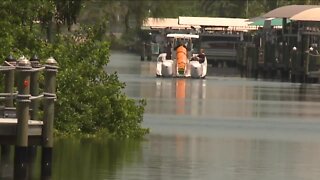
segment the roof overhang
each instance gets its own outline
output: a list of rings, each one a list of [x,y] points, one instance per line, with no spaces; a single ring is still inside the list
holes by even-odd
[[[290,18],[295,15],[309,9],[320,7],[320,6],[314,5],[290,5],[286,6],[283,6],[270,11],[262,16],[265,18]]]
[[[281,18],[264,18],[256,20],[249,24],[251,26],[257,26],[261,27],[265,25],[266,21],[270,21],[270,25],[273,26],[282,27],[283,23],[283,19]],[[287,18],[286,23],[292,22],[288,19]]]
[[[197,38],[195,39],[199,38],[199,35],[191,34],[177,34],[179,33],[175,34],[174,33],[172,34],[167,34],[167,37],[178,38],[189,38],[187,39],[192,38]]]
[[[290,18],[291,20],[298,21],[320,21],[320,5],[318,8],[314,8],[306,10],[296,14]]]
[[[189,17],[181,16],[177,19],[179,20],[179,24],[181,25],[198,26],[206,28],[220,28],[225,30],[242,31],[251,30],[254,29],[248,25],[253,22],[248,21],[248,19],[240,18],[234,18],[214,17]]]
[[[174,29],[191,29],[191,26],[187,25],[182,25],[178,24],[178,18],[148,18],[143,24],[141,28],[142,29],[167,29],[165,28]]]
[[[247,26],[248,24],[247,19],[239,18],[231,18],[213,17],[188,17],[180,16],[178,19],[178,23],[181,25],[200,26],[213,26],[222,27],[237,26],[241,27],[242,26]]]

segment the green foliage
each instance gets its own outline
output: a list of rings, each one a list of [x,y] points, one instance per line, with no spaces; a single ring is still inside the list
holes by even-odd
[[[76,23],[77,21],[77,16],[79,15],[82,4],[82,0],[54,0],[55,3],[57,11],[57,17],[60,21],[61,19],[62,24],[67,24],[68,26],[69,29],[71,25]]]
[[[56,35],[54,43],[49,42],[42,38],[43,37],[40,26],[36,26],[24,24],[14,11],[10,12],[2,8],[0,15],[6,15],[5,18],[0,20],[0,41],[2,44],[0,51],[0,57],[2,60],[10,53],[17,57],[24,55],[29,57],[36,53],[40,58],[46,58],[53,56],[57,61],[59,65],[59,71],[57,77],[57,98],[55,116],[55,128],[59,134],[88,134],[88,135],[106,132],[110,135],[121,137],[129,137],[136,138],[141,137],[149,131],[141,127],[145,105],[145,101],[141,100],[137,102],[129,98],[121,91],[126,85],[118,80],[117,74],[106,74],[104,67],[109,61],[109,41],[99,41],[101,36],[97,35],[98,30],[95,28],[83,28],[73,34],[65,35]],[[13,7],[18,4],[24,6],[14,1],[7,1],[0,2],[0,7]],[[33,1],[41,7],[41,0]],[[26,17],[26,19],[31,19],[35,17]]]
[[[117,73],[109,75],[105,73],[104,65],[108,63],[108,56],[109,42],[93,41],[94,34],[88,34],[87,38],[83,37],[80,41],[69,37],[60,37],[55,45],[50,49],[54,52],[51,52],[58,61],[61,69],[58,76],[58,94],[59,100],[57,106],[57,117],[60,121],[56,123],[56,127],[64,132],[75,133],[79,131],[85,133],[91,134],[106,129],[110,132],[122,137],[139,137],[147,132],[145,129],[141,129],[140,125],[142,121],[142,117],[144,110],[145,101],[139,101],[137,105],[133,100],[127,98],[120,90],[126,85],[118,81]]]

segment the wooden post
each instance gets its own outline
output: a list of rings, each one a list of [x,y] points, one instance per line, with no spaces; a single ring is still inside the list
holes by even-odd
[[[288,67],[289,61],[288,44],[287,38],[284,36],[286,35],[288,31],[287,30],[287,18],[283,18],[282,21],[282,61],[283,69],[282,76],[287,78],[288,75],[289,77],[289,71]]]
[[[151,61],[152,57],[152,41],[151,40],[147,42],[149,43],[146,44],[146,50],[147,60],[150,61]]]
[[[1,148],[1,162],[0,160],[1,168],[1,175],[8,171],[8,167],[10,152],[10,146],[8,145],[3,145],[2,143]],[[14,74],[15,70],[13,69],[6,72],[5,71],[4,84],[4,89],[5,93],[13,93],[14,79]],[[6,63],[5,62],[4,66],[16,66],[16,59],[11,55],[10,55],[5,59]],[[10,98],[5,100],[5,104],[4,104],[6,108],[9,107],[13,107],[13,97]]]
[[[53,138],[54,110],[54,102],[56,98],[56,75],[58,67],[57,68],[57,63],[54,58],[50,57],[52,58],[47,59],[45,66],[45,79],[44,102],[44,117],[42,135],[42,162],[41,175],[43,179],[46,179],[51,176],[52,158]]]
[[[260,50],[262,45],[262,42],[261,33],[257,34],[259,35],[254,36],[254,44],[255,44],[254,48],[251,48],[251,54],[250,52],[252,59],[252,67],[251,72],[252,70],[253,77],[257,79],[259,77],[260,65],[260,60],[263,59],[261,54]]]
[[[146,43],[143,41],[141,49],[141,61],[144,61],[146,54]]]
[[[283,43],[282,52],[282,69],[281,76],[282,80],[288,80],[290,72],[289,73],[290,69],[290,67],[289,69],[290,65],[289,61],[290,55],[289,45],[288,42],[290,41],[286,41]]]
[[[28,135],[28,120],[30,119],[29,114],[30,92],[30,71],[32,68],[29,60],[24,57],[20,57],[16,66],[18,79],[17,84],[18,88],[17,103],[17,118],[16,143],[14,161],[14,179],[26,179],[27,175],[27,157]]]
[[[257,47],[259,47],[258,52],[259,50],[258,54],[259,54],[258,58],[257,67],[257,77],[259,77],[259,74],[263,74],[263,71],[265,63],[265,52],[264,50],[265,46],[264,41],[265,43],[265,37],[264,32],[263,30],[260,36],[260,45]]]
[[[303,81],[304,83],[307,82],[308,78],[309,66],[309,54],[310,36],[308,35],[306,35],[306,39],[304,40],[306,40],[304,46],[305,47],[304,50],[309,52],[307,53],[304,52],[303,58],[304,56],[303,63],[303,68],[304,66],[303,75]]]
[[[7,70],[9,71],[5,72],[5,76],[4,81],[5,81],[4,86],[5,93],[13,93],[14,82],[14,78],[15,70],[13,69],[11,70]],[[13,65],[11,66],[16,66],[16,59],[12,56],[10,55],[5,59],[8,64],[3,64],[6,66]],[[13,107],[13,97],[9,98],[11,99],[6,99],[5,102],[5,107]]]
[[[264,72],[265,70],[264,74],[265,74],[268,68],[268,66],[270,59],[269,48],[270,50],[270,36],[271,34],[269,29],[264,29],[264,39],[263,37],[264,44],[263,42],[264,46],[264,50],[263,48],[264,54]]]
[[[282,18],[282,32],[281,36],[282,44],[284,45],[282,45],[283,61],[284,62],[287,60],[285,56],[285,44],[287,43],[286,39],[285,34],[287,34],[287,22],[286,24],[287,19],[286,18]]]
[[[265,77],[268,78],[273,78],[275,75],[276,64],[275,61],[275,47],[273,41],[272,43],[272,39],[274,35],[271,30],[268,30],[266,33],[265,46],[265,48],[264,53],[265,51],[264,58],[264,69]]]
[[[298,58],[298,52],[296,47],[293,47],[291,53],[291,82],[296,82],[298,75],[298,66],[299,68],[298,64],[299,64],[298,60],[297,56]]]
[[[39,71],[35,71],[31,73],[30,80],[30,92],[31,96],[38,96],[39,94]],[[37,146],[33,145],[28,147],[28,161],[29,167],[30,167],[28,172],[30,177],[33,170],[33,168],[30,168],[35,164],[35,160],[37,152]],[[39,120],[38,115],[38,114],[40,103],[39,99],[34,99],[33,101],[32,99],[30,106],[31,109],[30,114],[30,119],[35,120]],[[39,58],[35,55],[30,59],[30,61],[32,68],[40,68],[41,66],[39,62]]]
[[[39,71],[36,71],[31,73],[30,82],[30,92],[31,96],[38,96],[39,94]],[[33,120],[38,120],[39,101],[38,99],[34,99],[31,103],[30,105],[31,109],[30,118]],[[35,54],[30,60],[30,61],[32,68],[40,68],[39,59]]]
[[[56,93],[55,95],[56,89],[56,75],[58,67],[57,68],[57,63],[54,58],[50,58],[46,61],[45,70],[45,79],[44,100],[44,118],[43,137],[42,142],[44,147],[52,147],[53,143],[53,130],[54,110],[54,102],[56,98]]]
[[[299,31],[298,29],[297,42],[297,54],[295,66],[295,76],[294,78],[295,82],[302,82],[303,80],[303,69],[304,63],[303,65],[304,53],[304,42],[305,37],[300,29]],[[300,27],[300,26],[301,25],[297,26]]]
[[[10,152],[10,146],[8,145],[1,145],[1,162],[0,160],[1,168],[1,175],[8,171],[8,167]],[[14,82],[14,78],[15,70],[13,69],[6,72],[5,71],[4,84],[4,89],[5,93],[13,93]],[[16,66],[16,59],[11,55],[10,55],[5,59],[6,63],[5,62],[4,66]],[[10,98],[5,100],[5,108],[10,107],[14,107],[13,101],[13,97]]]

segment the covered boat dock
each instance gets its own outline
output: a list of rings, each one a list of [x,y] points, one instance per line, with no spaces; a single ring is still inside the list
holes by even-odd
[[[245,55],[243,58],[247,74],[257,76],[261,74],[265,77],[269,78],[277,75],[281,78],[293,81],[304,82],[314,82],[319,80],[319,63],[320,65],[318,51],[320,40],[320,28],[319,30],[320,20],[319,16],[320,10],[320,6],[312,5],[290,5],[277,8],[263,15],[262,18],[265,18],[263,26],[256,35],[253,47],[248,46],[244,48],[245,50]],[[282,29],[277,29],[272,26],[271,19],[278,19],[282,21],[281,25]]]
[[[196,33],[196,27],[193,27],[189,25],[182,25],[178,23],[178,18],[149,18],[144,21],[142,26],[141,28],[144,33],[143,34],[141,38],[143,41],[141,42],[142,46],[141,51],[141,58],[142,62],[147,56],[147,60],[151,60],[153,55],[159,55],[162,51],[163,53],[165,48],[166,42],[166,34],[179,32],[180,33]]]
[[[185,25],[196,26],[200,27],[199,31],[200,39],[199,48],[204,49],[209,64],[210,64],[214,67],[235,67],[240,59],[238,57],[238,49],[241,43],[245,42],[248,39],[247,32],[256,31],[258,27],[254,26],[250,26],[251,21],[249,19],[239,18],[212,17],[189,17],[179,16],[179,24]]]

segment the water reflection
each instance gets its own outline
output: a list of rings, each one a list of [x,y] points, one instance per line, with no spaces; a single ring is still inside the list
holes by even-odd
[[[123,169],[123,166],[129,166],[135,161],[142,158],[141,155],[141,144],[139,141],[119,140],[88,139],[76,140],[77,139],[69,140],[65,140],[61,139],[54,144],[56,148],[54,153],[55,157],[55,162],[53,166],[54,174],[53,179],[71,179],[84,180],[93,179],[97,180],[104,179],[117,179],[117,171]]]
[[[136,79],[131,80],[126,82],[127,86],[139,86],[139,89],[126,89],[125,92],[131,96],[137,97],[146,98],[148,103],[149,101],[151,105],[146,107],[146,112],[151,113],[161,114],[165,113],[168,114],[172,114],[189,115],[187,114],[197,115],[205,113],[204,105],[204,101],[206,97],[206,80],[199,80],[195,79],[193,80],[176,78],[178,79],[167,79],[157,78],[156,80],[148,82],[148,81],[141,82]]]
[[[186,84],[185,79],[178,79],[176,82],[176,108],[177,106],[176,110],[176,114],[178,115],[186,113],[185,112],[185,104],[186,88]]]
[[[47,180],[52,180],[52,174],[51,172],[52,168],[48,162],[41,161],[42,148],[38,146],[29,146],[24,153],[16,154],[16,147],[12,145],[2,145],[1,148],[0,174],[0,180],[9,180],[13,179],[18,180],[36,179]],[[23,158],[24,161],[19,161],[20,158]]]
[[[262,180],[278,179],[287,180],[316,180],[320,175],[320,161],[318,154],[320,147],[320,85],[307,85],[270,81],[264,81],[234,77],[209,76],[204,79],[155,78],[155,62],[141,62],[138,56],[120,53],[111,55],[111,62],[106,69],[109,72],[118,71],[120,80],[126,83],[125,93],[130,97],[136,99],[145,98],[147,102],[143,126],[151,128],[151,133],[142,141],[101,140],[63,140],[56,142],[54,156],[53,179],[121,179],[125,180],[136,179],[142,180],[157,179],[188,180],[237,180],[241,179]]]
[[[271,81],[263,81],[234,77],[229,77],[209,76],[205,79],[155,78],[154,71],[155,66],[154,62],[141,62],[133,56],[127,59],[122,59],[122,63],[116,64],[114,70],[120,66],[123,67],[119,73],[120,80],[125,81],[128,87],[124,90],[127,95],[133,98],[145,98],[148,104],[145,111],[145,124],[152,127],[152,129],[159,129],[166,125],[170,127],[175,125],[185,127],[189,124],[193,124],[192,131],[198,131],[195,127],[203,126],[208,127],[219,125],[236,127],[238,126],[263,128],[264,127],[273,128],[291,126],[298,128],[301,122],[318,122],[320,103],[320,85],[300,84]],[[138,69],[134,74],[131,70],[135,68],[123,65],[132,63]],[[313,126],[310,124],[302,124],[302,127],[308,127]],[[118,60],[119,55],[115,55]],[[162,130],[166,134],[166,130]]]
[[[153,179],[174,179],[178,180],[215,179],[227,180],[250,179],[261,179],[265,180],[274,179],[286,179],[290,180],[309,179],[316,179],[320,172],[316,167],[319,166],[319,157],[312,158],[316,154],[320,147],[318,143],[307,142],[282,141],[233,138],[207,138],[199,136],[194,137],[186,135],[174,136],[167,136],[151,135],[148,141],[143,144],[143,153],[145,158],[135,161],[130,165],[125,167],[117,177],[120,179],[134,179],[137,177],[142,180]]]
[[[262,86],[254,88],[255,94],[254,98],[258,100],[258,104],[256,112],[258,117],[273,117],[275,116],[289,118],[302,118],[307,119],[319,117],[319,112],[318,112],[320,97],[320,92],[319,87],[315,87],[315,85],[290,84],[287,88],[286,86],[280,88],[274,87],[266,87]]]

